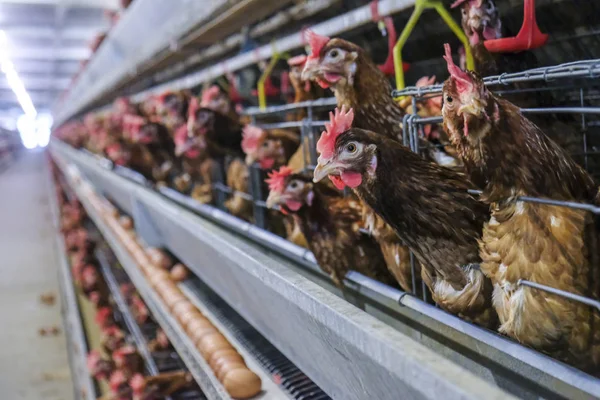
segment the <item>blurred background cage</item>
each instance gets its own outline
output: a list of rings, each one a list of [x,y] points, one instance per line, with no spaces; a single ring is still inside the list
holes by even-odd
[[[532,51],[540,65],[549,66],[485,77],[485,84],[497,95],[528,94],[550,93],[556,102],[550,107],[526,108],[521,111],[526,115],[570,115],[578,119],[576,134],[578,149],[571,152],[572,157],[596,178],[600,179],[600,61],[597,57],[600,50],[600,3],[592,1],[538,0],[536,4],[537,20],[542,32],[553,32],[546,45]],[[489,357],[502,366],[494,368],[504,371],[493,377],[499,385],[514,393],[532,398],[539,388],[531,389],[537,372],[527,373],[525,366],[529,361],[561,380],[575,379],[583,387],[590,383],[589,377],[507,340],[494,332],[485,331],[447,314],[432,306],[427,287],[416,288],[415,259],[411,254],[413,282],[412,293],[423,293],[421,299],[381,284],[352,271],[347,275],[345,291],[340,294],[364,309],[374,307],[378,313],[410,325],[408,331],[417,326],[427,333],[414,333],[414,337],[429,336],[442,343],[451,342],[466,355],[462,363],[477,371],[473,364]],[[112,165],[108,160],[100,160],[102,168],[112,168],[117,173],[160,193],[200,215],[287,259],[293,260],[325,280],[311,252],[270,232],[264,171],[256,164],[249,167],[248,192],[241,192],[227,185],[227,172],[232,159],[226,157],[214,174],[211,186],[215,205],[200,204],[189,196],[166,186],[156,187],[133,170]],[[78,115],[103,105],[118,95],[131,95],[135,101],[142,101],[150,95],[169,89],[191,89],[197,94],[203,82],[217,74],[211,68],[228,72],[229,59],[217,62],[200,54],[190,61],[182,51],[170,65],[165,59],[152,65],[125,85],[119,85],[109,94],[89,97],[77,111]],[[303,173],[311,176],[317,161],[316,143],[327,121],[324,116],[337,105],[334,97],[292,104],[283,104],[283,96],[273,96],[266,107],[256,107],[255,99],[245,100],[243,114],[252,124],[265,129],[299,129],[305,168]],[[406,74],[406,82],[413,82],[425,75],[447,76],[446,66],[441,57],[443,43],[448,42],[457,50],[459,43],[440,22],[437,13],[424,13],[403,50],[410,67]],[[399,124],[403,125],[403,144],[416,153],[425,154],[429,149],[422,144],[426,126],[441,129],[442,116],[421,117],[416,113],[421,102],[441,95],[441,84],[422,87],[410,87],[392,92],[392,96],[408,98],[412,109]],[[372,23],[362,25],[340,35],[370,50],[376,63],[383,64],[390,51],[386,36]],[[523,20],[522,0],[511,0],[498,3],[503,22],[510,32],[517,32]],[[600,309],[600,301],[527,281],[519,281],[519,284],[550,292]],[[237,196],[252,206],[252,215],[248,222],[227,214],[226,201]],[[520,197],[521,201],[581,209],[599,215],[600,208],[595,205],[525,197]],[[267,46],[282,35],[297,33],[298,25],[291,24],[266,33],[255,40],[260,45]],[[236,72],[236,82],[249,81],[241,87],[253,88],[262,69],[253,65]],[[410,13],[405,11],[393,16],[397,28],[407,23]],[[288,121],[285,116],[303,109],[305,116],[301,121]],[[484,343],[494,349],[483,355],[472,348]],[[528,381],[518,388],[510,387],[522,372]],[[542,396],[554,397],[548,387],[554,383],[543,382]],[[283,69],[280,61],[273,73],[276,85]],[[93,171],[92,162],[83,160],[77,162]],[[234,56],[233,50],[221,50],[223,58]],[[410,309],[411,317],[407,317],[395,308]],[[392,302],[392,312],[377,307]],[[332,16],[325,13],[312,22],[318,22]],[[353,9],[352,2],[344,2],[344,8]],[[73,96],[84,90],[75,86]],[[110,198],[112,188],[103,191]],[[63,115],[72,114],[68,107]],[[566,397],[567,389],[559,394]],[[517,86],[526,82],[527,88]],[[355,296],[357,291],[365,297]]]

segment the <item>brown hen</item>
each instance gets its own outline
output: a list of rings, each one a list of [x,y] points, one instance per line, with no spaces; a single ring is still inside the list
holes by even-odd
[[[405,112],[391,97],[392,88],[387,78],[360,47],[347,41],[337,38],[331,39],[307,30],[312,53],[308,56],[302,76],[306,80],[314,80],[323,88],[331,87],[336,96],[338,107],[344,106],[353,108],[355,115],[355,126],[377,132],[394,140],[402,140],[401,123]],[[405,291],[412,291],[412,285],[405,286],[406,282],[412,281],[410,264],[407,257],[401,256],[407,253],[397,238],[389,233],[394,231],[380,220],[368,207],[364,209],[365,224],[371,229],[371,234],[378,239],[388,265],[389,270],[393,272],[394,276],[411,277],[410,279],[398,280]]]
[[[291,168],[283,167],[278,171],[270,173],[268,183],[271,190],[266,204],[270,207],[278,205],[283,213],[293,215],[304,235],[308,240],[309,246],[322,270],[327,273],[338,287],[342,287],[345,275],[351,269],[387,284],[393,284],[394,280],[386,269],[384,260],[376,241],[360,232],[362,225],[362,205],[356,199],[341,197],[339,193],[322,184],[315,184],[308,178],[300,174],[293,174]]]
[[[472,185],[463,175],[426,160],[399,143],[384,136],[373,132],[351,127],[353,115],[351,111],[337,110],[318,143],[319,162],[314,172],[314,180],[319,181],[328,176],[339,187],[349,186],[366,205],[393,229],[402,243],[410,249],[421,264],[423,279],[431,291],[435,302],[448,311],[487,327],[496,327],[497,317],[491,303],[491,283],[479,270],[476,264],[480,262],[478,241],[481,237],[483,225],[489,218],[488,207],[466,192]]]
[[[494,305],[500,317],[500,331],[523,343],[592,373],[597,373],[600,365],[600,314],[592,307],[548,292],[520,285],[519,280],[526,280],[595,299],[599,297],[598,285],[600,272],[598,263],[597,230],[594,216],[583,210],[520,201],[517,196],[529,196],[590,203],[596,202],[597,186],[592,178],[534,124],[522,115],[518,107],[492,94],[475,74],[464,72],[454,65],[447,45],[446,58],[451,76],[444,85],[444,125],[461,154],[470,173],[483,191],[481,198],[491,206],[492,215],[485,228],[481,242],[482,270],[494,283]]]
[[[249,194],[249,171],[248,167],[243,160],[237,158],[232,160],[227,170],[227,178],[226,182],[228,187],[229,187],[234,191],[229,199],[225,201],[225,206],[231,214],[239,218],[249,221],[251,220],[253,212],[253,203],[242,194]]]

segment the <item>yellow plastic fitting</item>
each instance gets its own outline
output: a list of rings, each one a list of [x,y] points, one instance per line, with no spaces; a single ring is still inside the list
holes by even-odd
[[[267,79],[271,74],[275,66],[280,59],[289,59],[289,54],[283,53],[278,52],[273,43],[271,43],[273,55],[268,65],[263,72],[257,83],[257,90],[258,94],[259,108],[262,110],[266,109],[266,104],[265,83]]]
[[[405,88],[402,54],[402,50],[409,37],[419,20],[422,13],[427,9],[435,9],[443,20],[462,43],[465,49],[466,57],[467,69],[474,70],[474,60],[469,42],[465,34],[446,9],[441,1],[437,0],[415,0],[415,8],[411,16],[394,47],[393,52],[394,64],[396,83],[396,87],[399,91]]]

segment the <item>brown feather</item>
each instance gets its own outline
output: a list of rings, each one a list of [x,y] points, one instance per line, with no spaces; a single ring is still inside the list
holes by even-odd
[[[528,196],[594,203],[598,192],[596,184],[591,177],[535,125],[521,114],[518,107],[489,93],[478,78],[471,75],[479,92],[476,98],[483,106],[483,115],[474,115],[469,122],[468,136],[463,135],[464,119],[445,109],[445,125],[459,149],[461,155],[483,189],[482,199],[491,205],[492,217],[485,227],[481,243],[482,270],[494,283],[494,305],[499,315],[501,324],[500,331],[525,344],[592,373],[598,374],[600,365],[600,313],[587,305],[536,289],[518,285],[519,280],[523,279],[595,299],[599,297],[598,237],[595,216],[587,212],[564,207],[537,204],[517,201],[516,196]],[[445,95],[458,97],[453,81],[445,83]]]
[[[362,183],[354,189],[358,196],[394,230],[403,244],[411,250],[425,271],[423,278],[432,292],[434,300],[446,310],[488,327],[496,326],[496,317],[491,304],[491,284],[474,265],[480,262],[478,243],[484,223],[489,217],[488,208],[466,192],[472,185],[463,175],[425,160],[397,142],[372,132],[352,128],[337,138],[336,148],[342,148],[351,141],[357,141],[373,150],[363,152],[363,159],[353,162],[353,170],[362,174]],[[374,173],[367,170],[374,156],[378,162]]]

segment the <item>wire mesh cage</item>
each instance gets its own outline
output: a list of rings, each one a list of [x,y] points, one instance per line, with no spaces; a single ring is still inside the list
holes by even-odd
[[[577,147],[570,155],[591,174],[596,178],[600,173],[600,142],[598,129],[600,112],[597,79],[600,69],[600,60],[589,60],[484,78],[484,82],[495,94],[509,98],[513,95],[534,95],[538,93],[551,93],[555,103],[535,108],[523,108],[522,113],[529,117],[552,114],[569,116]],[[302,172],[310,176],[315,167],[317,158],[316,143],[326,121],[316,116],[333,109],[336,103],[334,97],[314,101],[270,107],[263,109],[254,108],[246,110],[245,114],[251,118],[251,123],[265,129],[294,129],[300,132],[305,167]],[[421,102],[441,95],[442,84],[421,87],[409,87],[401,91],[394,91],[393,96],[410,98],[411,110],[400,123],[403,127],[403,143],[413,151],[423,154],[432,143],[423,146],[426,126],[438,126],[443,121],[441,116],[420,116],[417,111]],[[253,209],[253,217],[249,222],[261,229],[272,230],[269,223],[268,210],[265,200],[268,194],[264,184],[266,173],[256,164],[251,166],[247,192],[238,192],[226,185],[227,160],[219,176],[214,177],[215,204],[222,210],[226,210],[224,204],[228,197],[238,195],[251,204]],[[569,292],[528,280],[518,280],[518,286],[525,286],[582,303],[600,310],[600,301],[596,298]],[[595,205],[545,198],[522,196],[517,199],[524,202],[577,209],[600,215],[600,208]],[[410,259],[412,271],[412,295],[418,295],[425,303],[432,303],[431,295],[424,282],[416,279],[418,269],[416,257],[411,253]],[[296,112],[300,109],[305,110],[305,116],[301,121],[287,122],[272,122],[278,118],[284,121],[286,114]],[[471,194],[479,195],[482,191],[470,190]],[[432,146],[449,146],[445,143]]]

